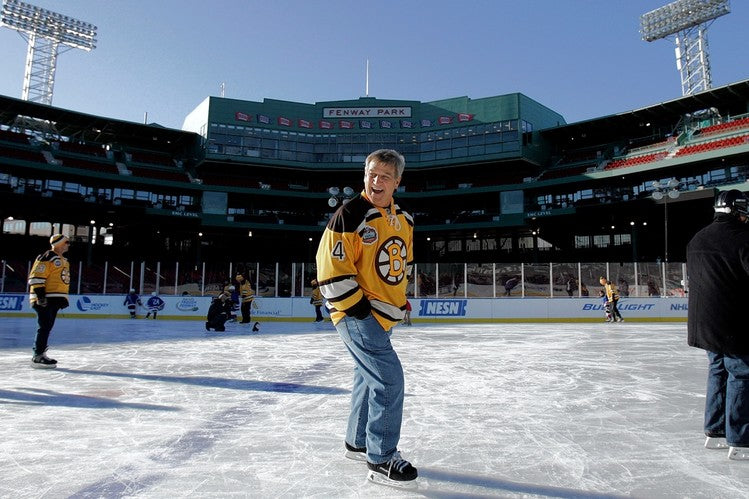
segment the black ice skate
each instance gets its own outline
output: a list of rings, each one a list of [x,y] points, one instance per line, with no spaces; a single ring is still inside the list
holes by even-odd
[[[366,448],[364,447],[360,448],[352,446],[345,441],[345,451],[344,456],[347,458],[352,460],[365,462],[367,460],[366,455]]]
[[[56,368],[57,366],[57,361],[48,357],[44,353],[39,355],[34,355],[32,358],[32,367],[37,368],[45,368],[43,369]]]
[[[258,332],[259,330],[259,322],[255,322],[252,328],[252,332]]]
[[[418,475],[417,469],[401,457],[400,452],[396,452],[388,462],[376,464],[368,462],[369,473],[367,479],[375,483],[400,488],[405,488],[412,489],[417,487],[416,479]]]

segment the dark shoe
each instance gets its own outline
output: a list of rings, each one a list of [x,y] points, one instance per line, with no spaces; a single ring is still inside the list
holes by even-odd
[[[36,355],[32,357],[32,366],[36,368],[55,368],[57,365],[57,361],[46,356],[46,354],[42,354],[40,355]]]
[[[367,464],[369,469],[368,479],[376,483],[398,487],[407,487],[415,485],[415,481],[418,476],[417,469],[401,457],[400,452],[396,452],[389,461],[376,464],[368,462]]]
[[[364,447],[359,448],[352,446],[345,441],[345,451],[344,456],[349,459],[357,461],[367,461],[366,454],[366,448]]]

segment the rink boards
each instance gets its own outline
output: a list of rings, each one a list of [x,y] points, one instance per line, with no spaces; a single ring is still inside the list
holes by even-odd
[[[456,298],[410,299],[413,320],[435,322],[542,322],[546,321],[595,322],[604,320],[603,306],[599,299],[573,298]],[[687,321],[687,299],[678,297],[669,298],[651,297],[647,298],[622,298],[619,303],[619,310],[626,321]],[[284,298],[259,297],[254,300],[252,306],[252,320],[308,321],[314,318],[315,312],[307,297]],[[81,318],[124,318],[130,316],[121,296],[99,295],[70,295],[70,307],[61,311],[62,316]],[[159,319],[205,319],[212,297],[178,296],[160,296],[165,302],[164,309],[159,312]],[[34,316],[34,311],[30,307],[27,294],[0,294],[0,316]],[[144,317],[147,311],[144,307],[138,307],[138,317]]]

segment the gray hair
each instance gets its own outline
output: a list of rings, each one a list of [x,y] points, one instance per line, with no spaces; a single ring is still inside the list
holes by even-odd
[[[373,161],[390,165],[394,167],[396,172],[396,178],[400,178],[405,168],[405,158],[397,151],[390,149],[379,149],[369,154],[365,160],[364,165],[366,170],[370,162]]]

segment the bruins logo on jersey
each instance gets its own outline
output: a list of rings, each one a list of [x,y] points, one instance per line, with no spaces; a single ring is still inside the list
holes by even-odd
[[[399,237],[395,236],[388,239],[378,248],[376,262],[376,268],[378,276],[386,283],[390,285],[397,285],[406,277],[407,247],[404,241]]]

